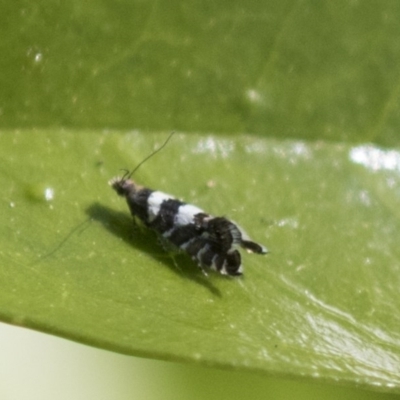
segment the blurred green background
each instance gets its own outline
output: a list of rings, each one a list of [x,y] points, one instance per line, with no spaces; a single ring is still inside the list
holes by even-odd
[[[396,400],[398,396],[336,386],[307,383],[302,380],[287,380],[250,373],[230,372],[211,368],[131,357],[92,348],[54,337],[23,329],[0,324],[0,373],[2,380],[0,391],[0,398],[7,400],[45,400],[49,399],[68,400],[72,398],[78,400],[100,400],[157,399],[168,400],[183,399],[204,400],[247,399],[260,400],[264,399],[281,400],[293,399],[306,400]]]
[[[276,140],[278,149],[286,139],[315,144],[331,142],[333,147],[327,151],[327,165],[334,166],[337,147],[366,142],[393,149],[399,146],[400,34],[400,3],[393,1],[335,2],[299,1],[211,1],[161,2],[133,1],[7,2],[3,0],[0,4],[1,35],[0,40],[0,128],[4,135],[33,135],[39,131],[84,135],[83,130],[100,133],[110,130],[124,132],[134,130],[146,135],[173,130],[189,135],[199,134],[235,138],[247,134],[267,140]],[[211,398],[301,398],[308,399],[319,398],[380,399],[397,397],[353,389],[277,380],[247,373],[224,372],[197,366],[183,366],[157,361],[134,359],[84,347],[45,336],[19,340],[17,331],[5,334],[8,352],[0,362],[2,374],[10,384],[2,386],[5,399],[23,398],[20,390],[23,384],[38,392],[25,398],[43,398],[46,391],[54,399],[54,387],[62,388],[63,395],[88,393],[84,398],[97,398],[102,387],[105,398],[142,398],[145,389],[154,398]],[[376,175],[361,173],[356,182],[369,187],[390,211],[381,221],[395,220],[386,235],[397,241],[398,170],[387,177],[397,184],[390,189],[381,187]],[[36,390],[29,382],[46,353],[50,354],[49,371],[56,365],[69,365],[68,370],[61,368]],[[5,165],[34,165],[35,159],[27,149],[23,154],[10,155]],[[388,259],[392,259],[391,282],[398,282],[397,254],[391,246]],[[138,383],[132,378],[140,372],[146,388],[138,390]],[[393,335],[393,348],[398,356],[398,337]],[[65,354],[75,356],[64,363]],[[10,346],[21,352],[12,354]],[[87,378],[87,370],[93,371],[91,378]],[[289,169],[283,166],[283,178]],[[44,341],[41,348],[35,340]],[[288,194],[283,188],[280,197]],[[31,365],[24,371],[22,365]],[[398,321],[398,313],[392,319]]]
[[[5,128],[60,127],[100,129],[127,129],[223,133],[231,134],[247,132],[270,137],[342,141],[372,141],[386,145],[397,145],[399,141],[399,68],[400,2],[384,0],[322,2],[301,0],[241,1],[147,1],[107,0],[32,2],[20,0],[15,2],[2,1],[0,6],[2,31],[0,49],[2,54],[0,82],[1,126]]]

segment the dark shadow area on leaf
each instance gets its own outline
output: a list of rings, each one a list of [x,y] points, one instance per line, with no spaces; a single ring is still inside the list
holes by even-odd
[[[181,278],[189,279],[205,287],[214,295],[221,297],[221,293],[219,289],[214,286],[211,281],[202,274],[194,263],[189,261],[185,255],[178,255],[179,259],[179,267],[176,266],[171,256],[166,253],[161,254],[163,250],[157,240],[156,234],[151,230],[144,228],[136,227],[132,218],[129,214],[111,209],[98,203],[94,203],[86,209],[86,214],[92,219],[99,222],[110,232],[118,237],[122,238],[127,243],[140,251],[145,252],[158,261],[163,263]]]

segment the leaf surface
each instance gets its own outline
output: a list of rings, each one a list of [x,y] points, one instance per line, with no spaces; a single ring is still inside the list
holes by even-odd
[[[153,231],[134,229],[125,201],[112,191],[106,182],[123,168],[131,168],[164,141],[166,135],[75,132],[38,132],[33,136],[28,132],[0,135],[2,166],[0,173],[3,224],[0,229],[0,316],[2,320],[52,333],[78,341],[124,353],[173,360],[188,360],[231,368],[255,370],[287,376],[300,376],[398,391],[399,385],[400,338],[399,247],[398,191],[400,152],[369,146],[355,146],[260,139],[244,136],[237,138],[177,134],[171,144],[137,171],[136,180],[147,186],[169,192],[214,214],[228,216],[243,226],[254,239],[266,245],[270,251],[268,256],[244,255],[245,274],[243,279],[228,279],[212,273],[206,278],[188,257],[180,254],[173,259],[160,246]]]

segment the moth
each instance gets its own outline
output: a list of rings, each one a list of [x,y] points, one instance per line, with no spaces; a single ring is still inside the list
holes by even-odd
[[[171,137],[173,132],[161,147],[147,157],[131,172],[127,171],[122,177],[115,177],[108,182],[119,196],[125,197],[132,216],[139,219],[145,226],[155,231],[164,239],[176,248],[185,252],[193,259],[205,274],[208,269],[214,270],[224,275],[239,276],[243,274],[243,269],[239,247],[243,248],[250,252],[258,254],[267,254],[267,248],[255,242],[234,222],[224,217],[215,217],[194,205],[189,204],[177,199],[171,195],[139,185],[131,179],[132,175],[145,161],[163,148]]]

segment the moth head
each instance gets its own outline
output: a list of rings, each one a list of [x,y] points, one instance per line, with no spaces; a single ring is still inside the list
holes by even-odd
[[[109,182],[109,185],[116,191],[118,195],[122,196],[126,196],[133,192],[135,192],[137,188],[136,184],[130,179],[130,175],[129,171],[126,171],[124,175],[121,177],[116,177],[112,178]]]

